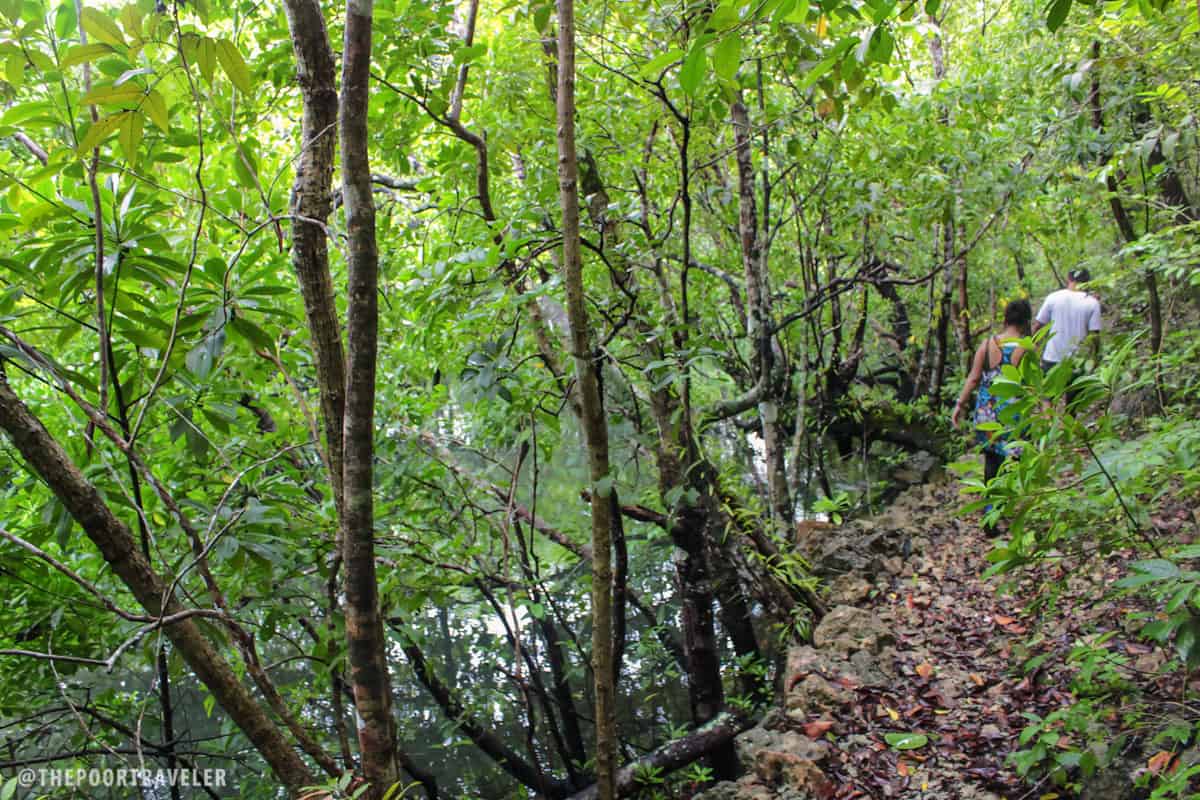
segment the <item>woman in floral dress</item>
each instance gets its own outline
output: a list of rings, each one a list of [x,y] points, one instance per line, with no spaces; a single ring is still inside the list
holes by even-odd
[[[1006,404],[991,393],[990,388],[1005,364],[1018,365],[1025,351],[1013,341],[1028,335],[1032,314],[1028,300],[1020,299],[1009,302],[1005,311],[1005,329],[997,336],[992,336],[979,345],[974,356],[971,369],[951,416],[951,425],[957,428],[972,392],[979,386],[973,417],[975,425],[998,421],[999,412]],[[985,482],[991,481],[997,474],[1005,458],[1014,454],[1007,442],[1007,432],[976,431],[976,440],[983,448],[985,463]]]

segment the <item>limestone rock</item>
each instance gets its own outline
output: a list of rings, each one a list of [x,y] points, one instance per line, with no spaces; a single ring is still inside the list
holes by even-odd
[[[788,692],[786,700],[787,711],[793,716],[811,720],[816,717],[831,714],[854,700],[854,695],[847,689],[832,683],[819,674],[810,674]]]
[[[847,574],[835,578],[830,585],[830,602],[835,605],[857,605],[867,598],[871,589],[871,584],[860,576],[851,574]]]
[[[836,607],[826,614],[813,633],[813,642],[816,647],[847,655],[859,650],[865,650],[871,653],[878,653],[885,645],[894,643],[895,637],[878,617],[869,611],[851,606],[842,605]]]

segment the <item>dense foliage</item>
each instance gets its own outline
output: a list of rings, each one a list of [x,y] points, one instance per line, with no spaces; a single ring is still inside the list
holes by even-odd
[[[556,100],[560,90],[554,4],[378,0],[374,8],[368,107],[343,94],[341,112],[366,114],[379,291],[354,289],[363,228],[346,217],[365,200],[351,184],[316,184],[308,155],[348,134],[333,124],[302,136],[315,106],[295,9],[317,5],[154,1],[107,6],[0,1],[0,230],[0,352],[7,437],[0,438],[0,768],[129,762],[226,767],[240,797],[274,797],[295,786],[233,710],[162,620],[96,543],[95,529],[18,439],[22,404],[63,449],[95,506],[107,507],[204,641],[308,770],[299,783],[330,784],[360,767],[354,703],[364,679],[346,654],[363,639],[348,627],[344,531],[372,539],[401,780],[415,796],[567,797],[593,783],[591,511],[611,497],[617,760],[633,761],[730,709],[750,715],[769,701],[780,655],[824,610],[819,584],[790,546],[792,523],[815,512],[870,513],[894,495],[893,469],[920,450],[949,461],[963,452],[947,414],[971,355],[1014,296],[1039,300],[1075,266],[1090,267],[1112,329],[1088,399],[1138,398],[1119,415],[1036,413],[1065,390],[1066,373],[1043,377],[1033,363],[1007,378],[1029,424],[1030,456],[1004,472],[987,497],[1013,525],[995,563],[1011,571],[1099,525],[1116,524],[1101,546],[1147,549],[1128,587],[1149,586],[1167,610],[1148,635],[1173,644],[1190,669],[1200,658],[1200,581],[1186,563],[1195,553],[1154,538],[1153,501],[1197,491],[1196,304],[1200,281],[1200,144],[1197,119],[1200,10],[1182,2],[724,1],[718,4],[580,4],[575,92],[589,353],[574,346],[564,270]],[[329,319],[357,320],[354,301],[379,299],[373,442],[361,464],[374,467],[373,524],[352,529],[329,407],[327,344],[298,285],[305,231],[328,245]],[[597,479],[575,377],[595,369],[611,450],[608,470]],[[726,741],[678,790],[733,770]],[[344,32],[346,8],[323,9],[340,68]],[[1044,492],[1070,468],[1079,478],[1067,493]]]

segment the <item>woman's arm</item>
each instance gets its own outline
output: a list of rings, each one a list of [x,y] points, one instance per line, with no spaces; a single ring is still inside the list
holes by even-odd
[[[962,412],[965,408],[967,402],[981,380],[987,348],[988,339],[978,347],[973,359],[972,366],[951,416],[951,424],[954,429],[958,427]]]

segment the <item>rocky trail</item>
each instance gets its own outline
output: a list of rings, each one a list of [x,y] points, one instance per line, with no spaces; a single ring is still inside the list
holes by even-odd
[[[1125,609],[1098,603],[1099,583],[1115,580],[1123,569],[1123,555],[1081,564],[1050,563],[1017,580],[1009,593],[998,592],[999,580],[982,580],[991,543],[974,519],[955,516],[961,501],[955,481],[941,481],[909,490],[882,516],[836,528],[811,530],[798,544],[831,585],[831,610],[814,632],[811,644],[791,648],[783,676],[784,705],[736,740],[738,754],[747,772],[738,783],[721,783],[698,796],[704,800],[848,800],[852,798],[960,798],[967,800],[1048,800],[1081,797],[1091,800],[1126,800],[1139,796],[1131,781],[1146,762],[1141,751],[1127,753],[1119,766],[1085,779],[1079,793],[1019,777],[1008,756],[1017,749],[1030,712],[1041,717],[1072,702],[1074,667],[1067,665],[1067,655],[1080,638],[1123,624]],[[1133,673],[1147,677],[1142,690],[1179,698],[1181,677],[1157,677],[1163,656],[1119,630],[1106,645]],[[1041,616],[1027,610],[1045,581],[1056,581],[1062,590],[1055,613]],[[1065,750],[1076,744],[1065,730],[1055,746]]]

